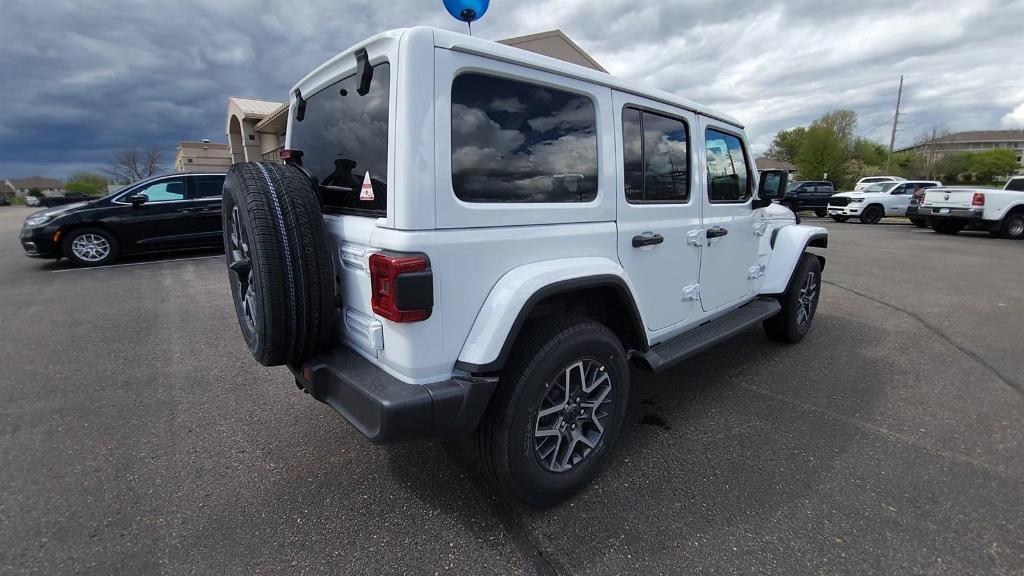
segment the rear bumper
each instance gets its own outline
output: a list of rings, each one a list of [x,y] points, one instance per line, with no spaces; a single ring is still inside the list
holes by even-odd
[[[468,376],[455,376],[451,380],[421,385],[407,384],[382,370],[349,348],[341,346],[308,360],[299,370],[293,368],[298,384],[318,400],[330,406],[370,440],[376,443],[385,443],[434,438],[449,438],[467,435],[476,427],[497,384],[497,378],[483,378]]]
[[[981,222],[983,218],[983,208],[937,208],[925,207],[918,210],[917,215],[934,219],[940,219],[951,218]]]

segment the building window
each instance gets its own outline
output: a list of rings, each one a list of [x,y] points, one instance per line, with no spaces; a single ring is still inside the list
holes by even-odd
[[[596,108],[588,96],[525,82],[476,73],[466,73],[455,78],[452,87],[452,186],[457,197],[464,202],[497,203],[526,203],[590,202],[596,198],[598,186]]]

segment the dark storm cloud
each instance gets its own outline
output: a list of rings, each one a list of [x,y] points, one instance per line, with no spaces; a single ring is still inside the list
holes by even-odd
[[[1024,20],[1024,2],[941,2],[897,3],[868,0],[845,2],[782,1],[768,4],[734,0],[715,2],[659,2],[564,0],[557,3],[494,0],[486,17],[473,28],[478,35],[494,39],[560,27],[614,73],[709,104],[744,120],[756,149],[764,148],[776,130],[805,123],[829,109],[843,107],[859,112],[861,134],[885,140],[899,74],[906,74],[904,144],[934,123],[962,130],[1024,125],[1024,67],[1019,27]],[[33,174],[60,176],[99,166],[118,147],[160,145],[170,160],[177,141],[207,137],[224,142],[224,118],[229,95],[283,100],[289,87],[309,70],[360,39],[389,28],[421,24],[463,29],[445,14],[440,1],[381,2],[328,0],[297,2],[190,1],[168,2],[7,0],[0,16],[0,68],[4,72],[0,90],[0,178]]]

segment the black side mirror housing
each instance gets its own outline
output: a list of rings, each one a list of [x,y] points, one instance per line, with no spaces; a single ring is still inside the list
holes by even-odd
[[[137,208],[148,202],[149,200],[148,196],[144,193],[137,193],[133,194],[128,198],[132,206]]]
[[[762,208],[770,205],[773,201],[782,199],[785,195],[786,188],[788,183],[788,172],[784,170],[761,170],[758,183],[758,196],[753,202],[753,208]]]

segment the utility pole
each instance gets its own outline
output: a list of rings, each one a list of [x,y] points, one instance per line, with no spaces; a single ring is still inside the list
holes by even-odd
[[[899,118],[903,81],[903,77],[901,74],[900,79],[896,108],[888,153],[886,161],[885,171],[887,175],[890,169],[891,157],[892,157]]]

